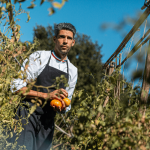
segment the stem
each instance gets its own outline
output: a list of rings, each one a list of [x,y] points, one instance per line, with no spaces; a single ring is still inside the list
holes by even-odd
[[[11,22],[13,25],[14,22],[12,9],[12,5],[11,0],[7,0],[6,4],[7,6],[8,1],[11,5],[10,6],[10,11],[8,13],[10,25],[11,25]],[[17,40],[16,35],[15,35],[13,26],[11,26],[12,32],[13,32],[13,36],[15,40],[16,42]]]
[[[14,71],[17,73],[17,72],[7,61],[4,57],[4,56],[0,54],[2,59],[3,60],[4,60],[9,67]]]
[[[63,133],[70,137],[71,137],[71,135],[65,132],[65,131],[55,124],[56,128]]]
[[[67,144],[68,142],[64,143],[63,143],[53,146],[54,149],[58,147],[59,146],[64,145],[62,144]]]
[[[58,142],[62,136],[64,133],[62,133],[58,139]]]

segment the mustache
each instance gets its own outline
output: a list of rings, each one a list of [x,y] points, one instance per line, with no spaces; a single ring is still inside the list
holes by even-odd
[[[60,47],[64,47],[64,46],[68,48],[68,46],[66,45],[60,45]]]

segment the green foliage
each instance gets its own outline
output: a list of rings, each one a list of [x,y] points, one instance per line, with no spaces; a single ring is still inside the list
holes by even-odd
[[[22,79],[28,83],[28,88],[25,94],[32,88],[35,82],[36,81],[29,81],[28,82],[26,73],[28,66],[28,61],[23,68],[22,64],[23,62],[33,51],[34,50],[36,50],[39,45],[39,42],[35,38],[33,42],[33,43],[26,41],[28,42],[23,43],[18,41],[20,37],[19,30],[20,32],[20,27],[18,24],[17,26],[19,19],[16,17],[22,13],[27,13],[27,23],[30,19],[29,12],[26,12],[21,8],[23,0],[22,1],[14,0],[14,4],[10,3],[12,2],[7,0],[1,0],[0,16],[1,21],[0,19],[1,26],[4,26],[4,29],[3,34],[1,30],[0,31],[0,150],[15,149],[22,150],[26,150],[25,146],[23,146],[17,147],[17,143],[16,141],[20,133],[23,129],[22,127],[21,118],[19,120],[15,120],[14,117],[16,114],[17,107],[22,106],[22,100],[25,99],[21,96],[23,92],[14,93],[11,89],[14,79],[18,79],[18,78]],[[36,106],[39,106],[41,101],[39,99],[35,99],[34,101],[35,105],[33,107],[29,108],[29,116],[22,118],[27,120],[27,119],[30,115],[30,114],[34,112]],[[15,143],[9,143],[9,139],[13,137],[13,135],[15,131],[16,135]],[[49,2],[52,3],[52,8],[57,8],[56,2],[52,1]],[[18,9],[14,8],[16,3],[20,4]],[[61,8],[64,4],[66,0],[62,0]],[[28,7],[31,8],[35,6],[33,0],[32,2],[32,6]],[[12,37],[10,40],[7,36],[9,36],[11,33]],[[60,82],[64,79],[61,77]],[[41,0],[41,5],[44,1]],[[16,87],[14,87],[13,90],[16,90]],[[28,106],[28,103],[25,104]]]
[[[70,138],[66,134],[61,135],[56,129],[53,144],[58,146],[58,143],[66,143],[56,148],[57,149],[69,149],[69,147],[73,149],[86,149],[90,150],[97,149],[126,149],[149,149],[149,130],[150,124],[149,120],[150,114],[150,110],[149,105],[144,106],[140,104],[140,90],[138,86],[133,89],[131,84],[124,81],[120,78],[120,84],[121,92],[120,97],[116,96],[115,91],[116,83],[119,78],[120,74],[118,69],[116,69],[112,76],[106,76],[95,86],[94,91],[95,95],[80,90],[75,92],[72,102],[72,110],[66,114],[65,118],[67,123],[68,129],[62,121],[61,123],[61,117],[59,116],[56,117],[57,125],[59,121],[59,125],[66,131],[73,133],[74,137]],[[106,104],[107,96],[109,99]],[[126,86],[122,89],[123,84]],[[58,138],[61,136],[61,139]]]
[[[49,25],[49,26],[45,28],[46,27],[41,26],[37,26],[33,29],[34,31],[34,39],[37,38],[39,40],[40,44],[38,47],[38,50],[50,50],[54,49],[54,43],[53,41],[54,31],[52,27],[52,26]]]
[[[25,82],[27,78],[25,70],[26,71],[28,64],[25,65],[24,71],[19,69],[21,68],[20,64],[22,64],[25,59],[31,54],[33,48],[34,50],[38,44],[37,40],[34,41],[34,43],[27,42],[23,44],[20,42],[13,42],[8,39],[3,33],[2,36],[3,42],[1,42],[1,46],[2,50],[0,52],[0,80],[0,96],[1,94],[0,101],[0,121],[1,133],[5,133],[4,134],[0,134],[0,137],[2,141],[4,141],[1,146],[1,149],[10,149],[8,148],[14,149],[16,148],[16,144],[11,144],[6,141],[7,138],[11,138],[13,135],[14,129],[17,135],[23,130],[22,128],[21,119],[17,120],[13,119],[16,113],[16,108],[20,105],[22,105],[22,102],[23,98],[21,97],[21,93],[12,93],[11,88],[12,83],[14,79],[18,78],[23,79]],[[31,85],[32,87],[33,82],[28,83],[28,88],[30,89]],[[26,48],[28,44],[28,51],[26,51]],[[3,135],[6,134],[7,136]]]
[[[101,59],[102,55],[101,54],[101,50],[102,46],[99,46],[97,42],[95,43],[92,42],[89,36],[77,34],[76,38],[75,36],[76,43],[74,47],[73,46],[71,50],[68,55],[68,56],[71,61],[78,69],[78,81],[76,87],[77,90],[81,89],[85,89],[87,91],[91,92],[91,89],[95,87],[93,86],[96,86],[96,83],[100,82],[102,77],[102,64]],[[95,78],[95,80],[93,80],[93,79],[93,74]],[[96,79],[96,82],[95,81]]]

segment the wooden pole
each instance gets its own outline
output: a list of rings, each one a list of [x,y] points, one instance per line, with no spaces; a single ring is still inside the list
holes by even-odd
[[[115,64],[117,67],[117,56],[115,59]]]
[[[115,90],[114,92],[115,94],[115,98],[118,94],[118,79],[117,81],[117,85],[114,90]],[[117,66],[117,56],[115,59],[115,66]]]
[[[118,87],[118,97],[120,100],[120,74],[119,74]],[[122,54],[120,52],[119,57],[119,65],[121,65],[121,58]]]
[[[143,103],[147,103],[148,96],[149,90],[149,86],[148,79],[150,79],[150,42],[149,40],[149,45],[147,53],[147,57],[146,60],[144,73],[142,86],[141,99],[142,104]]]
[[[114,62],[111,62],[109,66],[109,75],[111,75],[113,73],[114,69]]]
[[[141,8],[141,10],[145,9],[147,4],[147,7],[150,3],[150,0],[147,0],[146,5],[144,4]]]
[[[121,60],[122,54],[120,52],[119,57],[119,65],[121,65]]]
[[[123,65],[123,82],[124,80],[124,63]],[[123,94],[124,92],[124,81],[123,83]]]
[[[111,62],[109,66],[109,70],[108,75],[111,75],[113,73],[114,69],[114,62]],[[109,100],[109,93],[105,100],[103,106],[104,107],[105,107]],[[110,89],[106,89],[107,91],[108,93]]]
[[[105,73],[105,75],[109,75],[109,64],[106,68]]]

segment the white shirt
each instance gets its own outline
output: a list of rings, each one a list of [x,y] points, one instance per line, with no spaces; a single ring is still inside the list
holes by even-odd
[[[21,70],[24,71],[24,68],[28,60],[29,60],[28,69],[26,70],[27,76],[27,80],[29,81],[32,79],[36,79],[40,74],[46,66],[50,57],[51,51],[47,51],[43,50],[42,51],[38,51],[33,53],[29,56],[29,59],[26,59],[23,63],[23,67],[21,67]],[[69,87],[66,87],[66,91],[68,92],[68,98],[71,100],[75,87],[77,80],[78,75],[77,72],[77,68],[70,62],[68,58],[67,57],[68,65],[69,75],[69,79],[68,81]],[[66,73],[67,73],[67,65],[66,60],[62,62],[60,58],[58,58],[55,54],[53,50],[52,53],[51,58],[49,66],[53,67]],[[17,91],[23,87],[25,87],[27,86],[27,82],[24,82],[23,79],[17,78],[19,79],[14,79],[12,84],[11,89],[13,92]],[[66,108],[66,112],[70,110],[71,108],[71,104],[70,106]],[[15,88],[17,90],[14,90],[14,86]]]

